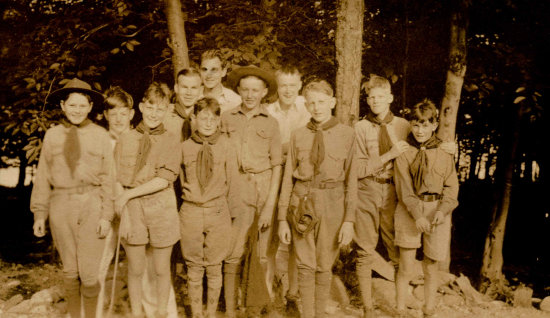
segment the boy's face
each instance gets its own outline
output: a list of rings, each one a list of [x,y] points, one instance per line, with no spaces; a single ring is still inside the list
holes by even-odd
[[[265,82],[261,79],[254,76],[249,76],[241,79],[238,86],[238,91],[242,99],[242,102],[245,107],[249,109],[252,109],[260,105],[263,98],[267,95],[268,91]]]
[[[139,103],[139,108],[142,114],[144,124],[151,129],[158,127],[163,122],[168,110],[168,103],[154,103],[154,104],[149,101]]]
[[[104,112],[105,118],[107,119],[109,127],[109,131],[113,132],[115,135],[119,135],[126,131],[130,129],[130,123],[134,115],[134,110],[126,107],[116,107],[108,110]]]
[[[214,134],[217,130],[220,123],[220,116],[215,115],[213,112],[207,109],[204,109],[192,117],[195,120],[197,129],[199,133],[205,136],[210,136]]]
[[[379,87],[375,87],[370,90],[367,98],[367,102],[372,112],[376,115],[385,115],[389,111],[391,102],[393,102],[393,96],[389,90],[385,88]]]
[[[412,120],[414,121],[411,121],[411,131],[413,135],[417,142],[421,143],[425,142],[430,139],[430,138],[437,128],[439,123],[435,122],[433,123],[429,121],[420,122],[416,120]]]
[[[327,121],[331,118],[332,114],[332,110],[336,104],[336,99],[332,96],[320,91],[314,91],[308,90],[304,96],[305,97],[307,110],[311,113],[312,117],[315,121],[319,123],[323,123]]]
[[[293,105],[297,97],[302,86],[302,82],[300,76],[297,74],[286,74],[282,73],[277,76],[278,91],[279,103],[286,105]]]
[[[206,59],[202,61],[201,60],[200,71],[201,76],[204,86],[211,89],[221,84],[222,78],[226,75],[227,69],[222,66],[222,61],[216,57],[211,59]]]
[[[199,97],[201,93],[202,83],[200,76],[196,75],[187,76],[181,75],[183,76],[179,76],[176,84],[174,90],[178,99],[185,107],[192,107]]]
[[[62,110],[69,121],[74,125],[78,125],[82,123],[86,119],[92,108],[93,103],[89,102],[88,98],[82,94],[78,93],[71,93],[65,100],[60,102]]]

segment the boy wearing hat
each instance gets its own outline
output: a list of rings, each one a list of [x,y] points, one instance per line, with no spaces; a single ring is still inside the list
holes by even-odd
[[[249,254],[257,252],[258,258],[250,258],[251,264],[257,261],[265,266],[271,234],[273,213],[279,188],[281,174],[282,150],[278,123],[267,111],[261,100],[277,92],[277,84],[269,72],[254,66],[245,66],[235,70],[228,76],[233,88],[238,91],[242,99],[242,104],[222,114],[222,131],[228,135],[233,151],[236,151],[237,167],[232,173],[229,200],[231,215],[233,219],[232,230],[232,246],[230,255],[224,260],[224,290],[227,316],[235,317],[235,295],[241,263],[248,240]],[[245,285],[252,287],[260,287],[258,293],[250,289],[243,293],[243,305],[257,309],[269,304],[269,296],[265,282],[265,273],[258,273],[259,269],[251,265],[249,270],[243,272],[248,279]]]
[[[331,86],[325,80],[317,79],[307,84],[303,89],[306,105],[312,117],[307,126],[295,130],[292,134],[286,162],[279,202],[279,238],[284,244],[289,244],[291,240],[295,250],[298,265],[299,289],[302,302],[302,318],[325,317],[325,310],[330,292],[332,269],[340,247],[349,245],[353,237],[357,189],[355,150],[355,135],[353,129],[340,123],[331,113],[336,104]]]
[[[182,142],[186,140],[191,136],[192,130],[190,118],[193,112],[193,106],[200,96],[203,88],[200,74],[198,70],[193,67],[179,70],[174,88],[176,99],[175,103],[170,105],[171,109],[165,119],[164,124],[166,129],[176,135],[181,137]]]
[[[438,262],[445,260],[450,245],[451,233],[451,214],[458,204],[457,198],[459,186],[453,156],[441,149],[441,140],[434,134],[438,126],[438,116],[436,107],[430,100],[424,100],[413,107],[410,117],[411,129],[407,142],[412,146],[395,160],[395,184],[399,201],[395,213],[395,245],[399,247],[400,256],[398,272],[396,276],[396,296],[397,310],[404,314],[405,308],[405,301],[411,276],[411,272],[417,249],[423,246],[423,262],[425,305],[423,309],[424,317],[434,317],[436,303]]]
[[[202,96],[215,98],[220,104],[222,114],[227,110],[232,109],[240,105],[242,101],[241,96],[231,89],[223,86],[222,79],[226,76],[228,67],[228,62],[224,57],[222,53],[219,49],[211,49],[203,52],[200,59],[200,72],[203,84],[203,89]]]
[[[46,133],[31,196],[30,207],[35,219],[33,229],[36,236],[41,237],[45,235],[45,222],[49,217],[53,240],[63,263],[63,279],[70,317],[81,317],[81,296],[85,317],[95,318],[98,294],[100,290],[99,277],[100,262],[106,243],[105,238],[111,229],[111,223],[114,214],[112,193],[115,181],[113,153],[109,135],[106,130],[91,122],[87,117],[95,103],[101,103],[103,99],[101,93],[94,91],[89,84],[76,78],[71,80],[62,88],[52,93],[49,101],[59,101],[65,117],[61,120],[61,124],[48,129]]]

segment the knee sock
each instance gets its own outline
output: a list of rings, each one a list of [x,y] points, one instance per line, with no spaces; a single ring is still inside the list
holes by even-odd
[[[357,258],[356,272],[359,282],[361,297],[365,310],[373,308],[372,293],[372,259],[368,256],[361,256]]]
[[[188,294],[190,299],[191,305],[192,317],[197,318],[202,317],[202,303],[203,289],[202,285],[204,273],[204,267],[200,266],[188,266]]]
[[[81,301],[80,284],[80,280],[77,278],[64,278],[63,283],[65,290],[65,294],[66,294],[65,298],[67,302],[67,308],[71,318],[80,318],[81,314]]]
[[[207,298],[207,318],[215,317],[215,315],[219,301],[220,293],[223,281],[222,274],[222,265],[220,264],[206,267],[207,283],[208,287]]]
[[[237,283],[237,279],[239,272],[239,264],[234,264],[226,263],[224,266],[224,291],[226,310],[226,317],[235,317],[236,313],[236,305]]]
[[[315,318],[321,318],[326,316],[325,310],[329,299],[331,282],[332,274],[331,272],[315,272]]]
[[[302,301],[302,318],[311,318],[315,317],[315,272],[313,269],[299,268],[298,271],[298,282],[299,290]]]
[[[94,283],[96,284],[90,285],[81,285],[81,293],[83,297],[83,301],[85,316],[87,318],[95,318],[96,316],[97,305],[98,295],[100,290],[100,286],[98,282]]]

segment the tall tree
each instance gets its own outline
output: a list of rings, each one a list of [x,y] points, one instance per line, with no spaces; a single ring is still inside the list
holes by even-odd
[[[172,60],[174,76],[174,80],[176,80],[177,74],[181,69],[189,67],[189,61],[187,41],[186,39],[183,14],[180,0],[165,0],[165,12],[167,19],[170,40],[172,51]]]
[[[456,7],[452,12],[451,17],[449,55],[449,62],[446,79],[444,95],[442,101],[441,112],[438,132],[437,133],[438,137],[444,141],[454,141],[455,137],[456,123],[462,88],[466,71],[466,63],[467,47],[466,45],[468,21],[467,9],[468,7],[467,0],[457,0],[455,3]],[[448,254],[445,260],[440,263],[440,270],[449,271],[451,256],[451,249],[449,244]]]
[[[337,9],[336,48],[337,74],[336,72],[336,96],[338,103],[336,110],[336,115],[340,122],[351,125],[358,119],[359,113],[359,102],[361,79],[362,75],[361,68],[361,60],[363,37],[364,1],[348,0],[339,0]]]

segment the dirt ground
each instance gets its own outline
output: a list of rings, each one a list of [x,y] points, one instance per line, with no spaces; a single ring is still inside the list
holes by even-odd
[[[0,318],[10,318],[67,317],[65,301],[63,300],[61,284],[61,270],[58,264],[38,263],[25,265],[8,263],[0,263]],[[550,318],[550,312],[544,312],[535,308],[523,308],[515,307],[500,301],[490,301],[477,304],[456,298],[454,303],[444,300],[442,295],[438,307],[438,313],[436,317],[453,318],[473,317],[486,318]],[[352,304],[343,307],[336,300],[331,300],[327,308],[327,317],[342,317],[350,318],[361,317],[361,308],[357,305],[352,305],[355,298],[352,294]],[[112,317],[126,317],[129,309],[124,279],[117,279],[117,296]],[[184,275],[178,274],[175,280],[180,317],[184,317],[190,313],[186,301],[184,283]],[[394,305],[382,296],[376,296],[378,318],[389,318],[394,316],[392,309]],[[27,303],[32,303],[36,293],[45,290],[52,291],[53,296],[47,299],[48,304],[37,309]],[[379,280],[375,284],[375,294],[380,294],[391,293],[392,283]],[[267,317],[285,317],[281,301]],[[409,309],[408,313],[410,317],[421,318],[422,314],[421,309]],[[124,275],[126,263],[122,262],[120,273]],[[377,293],[377,289],[386,289],[382,292]],[[223,317],[221,310],[217,316]]]

